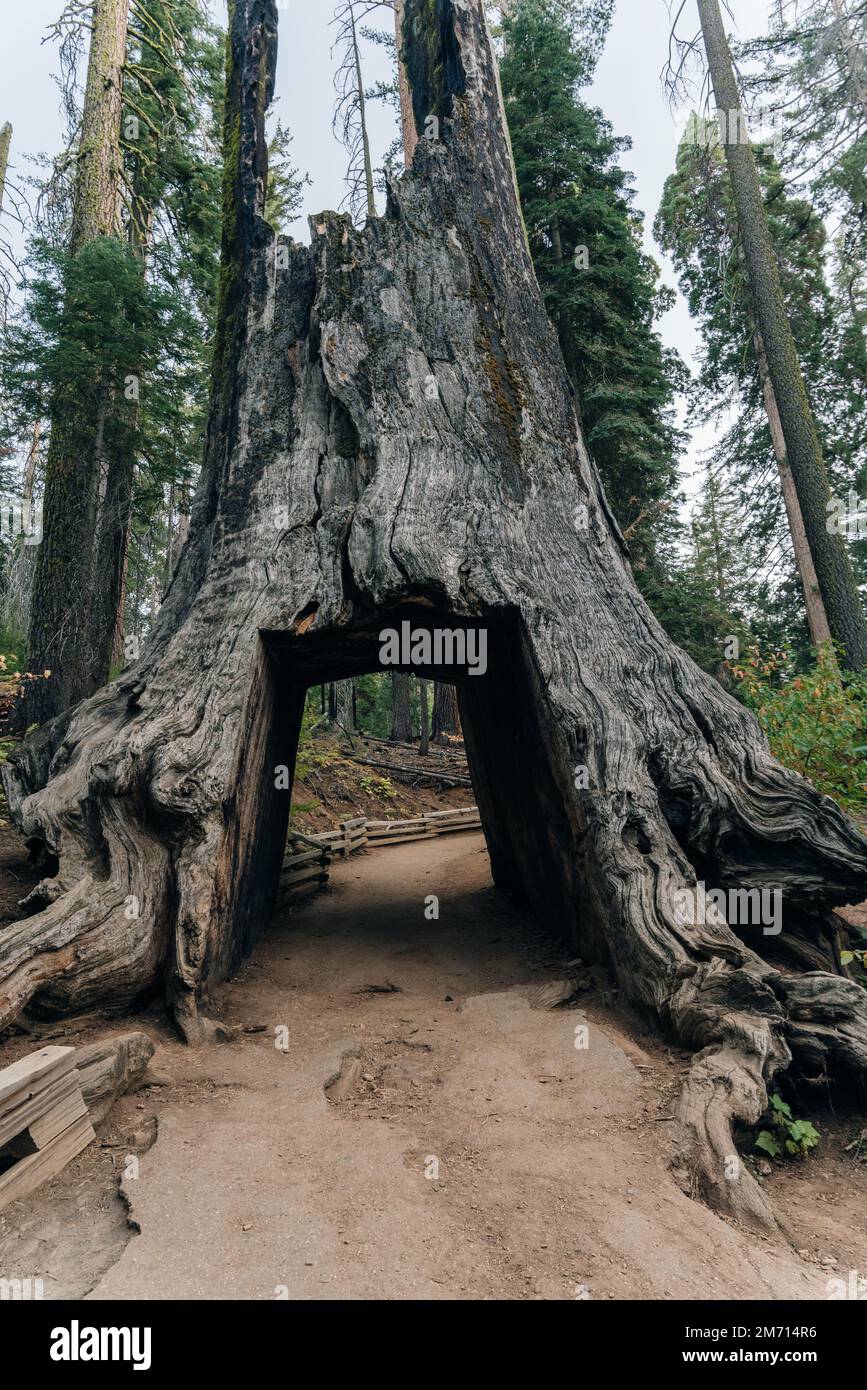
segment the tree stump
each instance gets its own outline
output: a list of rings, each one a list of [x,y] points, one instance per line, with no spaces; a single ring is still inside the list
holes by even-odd
[[[144,655],[115,682],[37,733],[3,769],[11,811],[23,833],[48,847],[60,865],[26,900],[30,915],[0,936],[0,1024],[27,1007],[44,1015],[129,1006],[162,986],[179,1028],[190,1041],[208,1037],[207,994],[251,950],[274,905],[284,846],[291,774],[306,686],[376,670],[382,628],[484,628],[488,641],[487,674],[413,668],[424,679],[453,679],[496,883],[521,892],[583,959],[608,966],[625,996],[696,1054],[680,1106],[681,1142],[697,1191],[742,1220],[767,1228],[774,1220],[756,1183],[737,1162],[731,1121],[756,1122],[772,1076],[791,1065],[863,1077],[867,1056],[867,995],[843,975],[831,908],[866,896],[867,843],[832,801],[773,760],[756,720],[669,640],[637,592],[625,546],[584,445],[555,334],[546,316],[525,240],[483,0],[407,0],[402,37],[418,140],[411,171],[389,190],[386,214],[359,229],[335,213],[313,217],[311,246],[274,236],[261,217],[266,177],[264,119],[275,68],[275,0],[236,0],[232,17],[221,310],[206,454],[187,545]],[[780,889],[784,924],[779,938],[730,925],[714,906],[693,921],[683,905],[698,881],[723,890]]]

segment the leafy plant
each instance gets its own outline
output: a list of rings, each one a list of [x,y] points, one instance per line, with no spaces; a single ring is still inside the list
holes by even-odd
[[[813,665],[798,675],[785,652],[763,655],[753,647],[742,662],[728,666],[746,704],[755,712],[768,737],[772,752],[782,763],[808,778],[817,788],[851,809],[867,809],[867,679],[847,673],[844,680],[834,652],[829,648],[819,652]]]
[[[364,775],[359,780],[359,784],[363,791],[372,795],[376,794],[389,799],[393,799],[398,795],[391,780],[387,777]]]
[[[773,1129],[762,1129],[755,1141],[755,1148],[774,1158],[804,1156],[817,1146],[820,1136],[813,1124],[809,1120],[795,1119],[788,1103],[777,1093],[772,1093],[769,1098],[770,1102],[769,1112]]]
[[[867,989],[867,947],[841,951],[841,961],[845,965],[854,967],[852,972],[858,982]],[[864,939],[865,935],[863,931],[858,931],[849,925],[850,934],[856,934]]]

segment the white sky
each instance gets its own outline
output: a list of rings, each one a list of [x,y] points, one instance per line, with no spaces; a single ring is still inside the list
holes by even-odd
[[[593,84],[584,94],[604,111],[617,134],[631,137],[633,145],[622,161],[635,175],[635,205],[645,213],[645,239],[649,251],[662,263],[667,283],[675,286],[674,276],[655,245],[650,231],[665,179],[673,167],[679,128],[661,88],[660,73],[666,60],[669,25],[668,0],[617,0],[615,20]],[[305,190],[305,215],[338,206],[343,197],[344,151],[332,133],[332,0],[281,0],[276,112],[294,136],[294,162],[312,177],[312,186]],[[0,0],[3,42],[0,52],[0,122],[9,119],[14,124],[10,180],[33,168],[26,157],[41,151],[53,155],[60,147],[63,135],[57,87],[51,75],[57,68],[56,47],[42,43],[47,29],[61,11],[63,0]],[[696,347],[696,333],[684,301],[678,295],[678,303],[660,322],[662,337],[689,361]],[[730,0],[739,36],[746,37],[764,29],[770,0]],[[393,135],[393,116],[376,106],[370,114],[374,149],[381,158]],[[384,55],[377,48],[366,49],[366,81],[388,76]],[[694,0],[687,0],[680,32],[692,34],[698,26]],[[690,459],[711,440],[708,431],[698,429],[693,436]],[[297,239],[308,240],[304,217],[289,229]],[[223,0],[211,0],[215,15],[224,17]],[[391,22],[390,12],[383,10],[382,28]]]

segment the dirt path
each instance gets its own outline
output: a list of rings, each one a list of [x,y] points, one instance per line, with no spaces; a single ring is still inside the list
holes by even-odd
[[[372,1299],[827,1298],[827,1278],[867,1268],[863,1168],[845,1154],[842,1132],[825,1158],[773,1179],[775,1195],[805,1250],[747,1238],[683,1195],[667,1167],[667,1119],[687,1060],[591,993],[585,1008],[546,1009],[539,1004],[568,967],[530,919],[492,889],[482,837],[466,835],[372,852],[337,867],[329,890],[277,917],[240,977],[224,988],[216,1006],[238,1037],[224,1047],[183,1048],[155,1011],[132,1022],[159,1038],[155,1085],[118,1103],[107,1131],[60,1178],[0,1215],[0,1275],[43,1276],[47,1297]],[[68,1029],[69,1042],[83,1042],[118,1026],[86,1019]],[[17,1043],[19,1052],[58,1035],[56,1026]],[[425,918],[425,898],[439,894],[439,920]],[[587,1048],[576,1049],[576,1030],[587,1026]]]
[[[632,1298],[825,1297],[828,1270],[802,1261],[788,1249],[746,1239],[682,1194],[667,1171],[662,1116],[679,1077],[679,1061],[644,1054],[618,1028],[613,1013],[531,1008],[540,986],[563,971],[535,927],[491,888],[482,837],[467,835],[365,855],[337,868],[331,889],[276,921],[242,975],[222,992],[223,1017],[230,1024],[260,1029],[227,1046],[196,1052],[168,1042],[158,1053],[159,1070],[173,1083],[125,1102],[157,1114],[160,1137],[122,1187],[139,1230],[92,1288],[94,1298],[577,1298]],[[424,897],[439,893],[440,920],[425,920]],[[589,1047],[575,1050],[576,1026],[589,1025]],[[389,984],[401,992],[365,993],[367,986]],[[325,1087],[342,1070],[344,1081],[327,1096]],[[284,1028],[289,1051],[274,1046]]]

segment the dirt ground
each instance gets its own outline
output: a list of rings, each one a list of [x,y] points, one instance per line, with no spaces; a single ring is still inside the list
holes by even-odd
[[[119,1024],[93,1018],[11,1039],[0,1050],[0,1065],[51,1037],[80,1043],[106,1032],[142,1026],[159,1044],[147,1087],[119,1102],[95,1144],[54,1181],[0,1215],[0,1277],[43,1277],[46,1296],[137,1299],[625,1299],[828,1298],[828,1279],[867,1269],[866,1170],[848,1145],[860,1132],[858,1117],[821,1117],[822,1153],[767,1178],[774,1201],[794,1232],[795,1245],[747,1237],[683,1194],[669,1169],[668,1120],[686,1061],[604,998],[585,970],[564,960],[538,926],[492,887],[482,836],[466,834],[367,853],[337,867],[328,889],[276,917],[239,977],[221,989],[215,1010],[237,1032],[232,1043],[197,1051],[177,1043],[156,1011]],[[543,1007],[567,976],[585,986],[578,1006]],[[424,916],[427,895],[439,897],[439,920]]]

